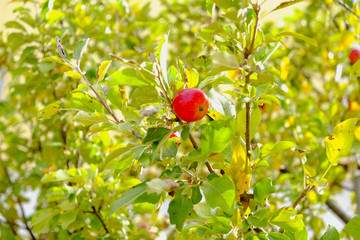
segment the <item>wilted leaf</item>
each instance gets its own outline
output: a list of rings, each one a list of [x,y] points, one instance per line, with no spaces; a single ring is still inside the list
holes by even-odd
[[[230,163],[227,167],[225,171],[231,178],[233,181],[235,185],[236,193],[236,200],[240,202],[240,195],[248,191],[250,187],[251,173],[250,162],[247,160],[245,152],[242,143],[238,142],[236,145],[233,152],[232,159]]]
[[[336,125],[334,129],[334,133],[326,137],[325,141],[327,158],[332,165],[335,166],[338,164],[339,158],[346,156],[349,152],[351,148],[354,139],[354,135],[355,125],[358,119],[356,118],[352,118],[344,121]]]
[[[54,115],[54,114],[59,113],[60,109],[61,109],[60,106],[61,102],[59,101],[53,102],[55,103],[50,104],[41,110],[39,112],[39,118],[42,119],[47,119]]]

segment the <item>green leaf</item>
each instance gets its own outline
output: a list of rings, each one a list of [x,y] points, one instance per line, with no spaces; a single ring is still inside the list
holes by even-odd
[[[314,46],[315,47],[319,46],[318,45],[317,41],[314,39],[304,36],[304,35],[292,32],[282,32],[276,35],[277,39],[278,38],[285,36],[289,36],[300,39]]]
[[[275,232],[271,232],[270,234],[269,232],[269,236],[271,240],[292,240],[289,237],[282,233]]]
[[[164,128],[149,128],[146,135],[143,140],[143,144],[145,144],[157,141],[161,141],[165,136],[170,135],[171,131],[170,129]]]
[[[273,213],[271,212],[269,208],[262,208],[249,217],[248,218],[247,220],[252,226],[264,228],[265,227],[268,225]]]
[[[232,181],[226,174],[221,177],[216,177],[209,181],[204,181],[200,187],[203,193],[208,204],[213,208],[219,207],[226,213],[231,215],[233,211],[232,207],[235,199],[235,187]]]
[[[295,145],[293,142],[287,141],[280,141],[270,148],[266,145],[263,147],[262,152],[262,158],[265,158],[271,155],[279,152],[296,146]]]
[[[90,39],[91,38],[86,38],[88,39],[83,39],[77,42],[74,49],[74,54],[79,63],[83,53],[87,46]]]
[[[327,158],[332,165],[335,166],[338,164],[339,158],[346,156],[349,152],[351,148],[354,139],[354,135],[355,125],[358,119],[356,118],[352,118],[344,121],[336,125],[334,129],[334,133],[326,137],[325,142]]]
[[[78,214],[78,213],[77,209],[76,211],[72,211],[65,213],[60,216],[59,221],[63,228],[63,229],[67,229],[70,224],[75,221]]]
[[[22,31],[26,32],[26,31],[25,27],[16,21],[9,21],[5,23],[5,27],[8,28],[13,28],[20,29]]]
[[[220,216],[214,216],[212,217],[211,217],[210,221],[208,224],[212,230],[213,231],[216,233],[221,234],[225,234],[229,233],[232,229],[231,223],[229,218],[224,217]]]
[[[322,237],[321,236],[320,240],[338,240],[340,239],[339,234],[336,228],[332,226],[329,225],[326,231]],[[358,224],[356,229],[357,233],[356,235],[358,236],[358,228],[360,225],[359,225]],[[360,224],[360,222],[358,223]]]
[[[275,8],[270,12],[273,12],[277,10],[285,8],[297,3],[304,1],[305,0],[292,0],[284,2],[283,2],[280,4]]]
[[[191,127],[184,127],[185,128],[182,128],[181,134],[181,138],[184,142],[185,141],[189,138],[190,128]]]
[[[215,74],[224,71],[230,70],[239,69],[240,67],[239,63],[235,55],[224,52],[216,52],[212,57],[212,70],[213,74]]]
[[[111,103],[114,106],[120,110],[122,109],[123,105],[124,104],[125,104],[127,100],[125,95],[125,91],[120,88],[119,86],[111,86],[106,93],[106,97]]]
[[[101,63],[96,72],[96,75],[97,79],[99,82],[103,80],[109,68],[112,61],[110,60],[106,61],[105,61]]]
[[[254,188],[254,197],[256,202],[262,206],[266,203],[265,202],[266,199],[271,193],[275,193],[276,191],[275,187],[272,184],[272,180],[269,178],[265,178],[256,184]]]
[[[63,189],[59,187],[52,187],[46,191],[46,198],[47,202],[49,202],[60,201],[64,199],[65,193]]]
[[[280,227],[284,230],[293,233],[301,231],[301,230],[306,227],[302,221],[302,215],[300,214],[296,214],[296,210],[292,208],[288,208],[284,207],[285,208],[280,209],[273,213],[273,217],[270,222]]]
[[[196,87],[199,81],[199,73],[195,70],[197,69],[190,69],[192,70],[185,69],[185,73],[187,78],[187,84],[188,88],[192,88]]]
[[[52,25],[61,19],[65,16],[65,13],[57,10],[53,10],[49,12],[47,19],[49,24]]]
[[[250,140],[254,138],[256,132],[259,124],[260,124],[261,120],[261,112],[259,108],[257,107],[251,112],[250,119]],[[242,138],[245,139],[246,127],[246,108],[244,108],[238,113],[237,118],[237,126],[241,135]]]
[[[46,208],[48,209],[42,209],[38,211],[32,216],[31,223],[33,230],[36,234],[40,234],[45,233],[49,230],[49,225],[50,221],[55,214],[57,214],[57,212],[56,210],[51,208]]]
[[[91,114],[89,114],[83,111],[80,111],[75,115],[74,120],[79,122],[85,127],[98,123],[108,123],[109,121],[107,117],[103,114],[98,112],[95,112]]]
[[[82,75],[80,73],[73,71],[67,71],[66,74],[68,76],[75,79],[82,79]]]
[[[355,61],[357,62],[351,66],[351,74],[352,78],[356,78],[356,77],[360,76],[360,60],[357,60],[359,61]]]
[[[207,95],[208,97],[212,108],[222,114],[226,116],[233,116],[236,114],[235,107],[232,101],[224,96],[215,91],[216,90],[212,88],[208,93]]]
[[[225,76],[210,76],[200,82],[198,88],[201,89],[209,85],[212,85],[210,86],[214,87],[220,84],[231,83],[233,83],[233,80]]]
[[[200,202],[202,198],[202,193],[201,195],[200,188],[197,186],[192,188],[192,192],[191,199],[193,204],[196,204]]]
[[[216,5],[224,10],[226,10],[231,7],[232,7],[233,3],[232,5],[233,0],[212,0]]]
[[[120,196],[115,202],[111,204],[109,212],[109,216],[110,216],[116,212],[118,210],[123,207],[131,204],[140,196],[146,192],[146,185],[140,185],[140,186],[133,188],[127,191]]]
[[[234,134],[233,128],[233,119],[231,118],[227,120],[222,120],[214,121],[207,125],[202,132],[201,137],[201,154],[205,156],[207,156],[212,153],[218,153],[222,152],[229,143],[231,139]]]
[[[106,79],[106,84],[109,86],[117,85],[124,86],[122,85],[133,86],[147,86],[152,85],[152,83],[146,79],[142,77],[142,76],[136,69],[132,68],[127,68],[120,71],[117,71],[113,73],[108,77]]]
[[[70,66],[70,65],[60,58],[55,56],[51,56],[53,57],[47,57],[42,60],[45,62],[53,62],[68,66],[69,68]]]
[[[44,108],[39,111],[39,116],[40,120],[48,119],[49,118],[55,114],[59,113],[59,112],[61,108],[60,107],[61,102],[59,101],[57,101],[53,103],[48,105]]]
[[[353,218],[347,223],[345,227],[345,231],[349,234],[355,239],[353,240],[360,240],[359,230],[360,222],[360,215],[357,216]]]
[[[303,165],[304,172],[309,176],[312,177],[316,176],[316,170],[313,168],[307,165]]]
[[[177,194],[174,199],[170,202],[168,210],[169,215],[171,224],[175,224],[177,230],[181,231],[183,227],[183,225],[188,215],[192,210],[193,209],[193,205],[190,199],[186,196],[181,194]]]

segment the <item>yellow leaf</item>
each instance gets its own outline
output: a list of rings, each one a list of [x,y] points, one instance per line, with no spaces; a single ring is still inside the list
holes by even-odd
[[[251,170],[249,161],[246,159],[246,155],[242,145],[241,143],[237,143],[234,150],[231,163],[228,165],[225,171],[232,179],[235,185],[235,195],[237,201],[240,201],[240,195],[243,193],[248,191],[250,187],[251,174]]]
[[[96,75],[97,79],[99,82],[103,80],[105,76],[112,61],[110,60],[106,61],[105,61],[101,63],[96,72]]]
[[[229,116],[226,116],[215,110],[210,110],[209,109],[208,114],[213,120],[226,120],[230,118]]]
[[[358,119],[356,118],[352,118],[344,121],[336,125],[334,129],[334,133],[326,137],[325,141],[327,158],[332,165],[335,166],[338,164],[339,158],[347,155],[352,145],[354,137],[355,125]]]
[[[306,196],[310,203],[312,204],[316,204],[318,200],[317,195],[314,191],[310,191],[307,195],[308,196]]]
[[[340,41],[339,42],[339,50],[341,51],[349,48],[352,43],[354,42],[355,38],[354,34],[349,31],[345,31],[342,36]]]
[[[66,15],[62,12],[57,10],[51,10],[53,11],[49,12],[48,16],[47,20],[48,19],[50,25],[54,24],[56,22],[62,18],[62,17]]]
[[[79,79],[83,78],[82,77],[82,75],[80,73],[72,71],[68,71],[67,73],[66,71],[66,75],[72,78]]]
[[[281,62],[281,73],[280,75],[281,79],[286,80],[288,76],[290,68],[290,59],[288,57],[284,57]]]
[[[196,87],[199,81],[199,76],[198,72],[194,69],[188,70],[189,69],[185,69],[185,73],[187,78],[187,86],[190,88]]]
[[[360,141],[360,126],[357,126],[355,129],[355,137],[357,141]]]

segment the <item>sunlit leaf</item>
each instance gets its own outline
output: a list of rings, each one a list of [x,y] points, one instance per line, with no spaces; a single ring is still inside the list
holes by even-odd
[[[89,42],[90,38],[86,38],[88,39],[83,39],[77,42],[74,49],[74,55],[79,62],[81,58],[83,53],[85,50]]]
[[[235,112],[235,107],[231,100],[222,95],[215,91],[215,89],[211,89],[208,93],[207,95],[208,97],[212,108],[217,111],[223,115],[228,116],[234,116],[236,111]]]
[[[339,234],[336,228],[330,225],[329,225],[326,231],[322,237],[321,236],[320,240],[339,240],[340,238],[339,239]]]
[[[354,138],[355,125],[358,119],[356,118],[352,118],[344,121],[336,125],[334,129],[334,133],[326,137],[325,142],[327,158],[332,165],[335,166],[338,164],[339,158],[346,156],[349,152],[351,148]]]
[[[68,76],[75,79],[82,79],[82,75],[80,73],[73,71],[67,71],[66,74]]]
[[[261,121],[261,112],[259,108],[257,106],[252,112],[251,110],[250,121],[250,140],[254,137],[258,127]],[[242,138],[245,139],[246,125],[246,108],[244,108],[238,113],[237,118],[237,127],[240,133]]]
[[[357,216],[353,218],[347,223],[345,227],[345,231],[349,234],[355,239],[353,240],[359,240],[360,238],[359,233],[360,219],[360,215]]]
[[[97,79],[99,82],[103,80],[110,66],[111,62],[111,60],[107,60],[109,61],[105,61],[101,63],[96,72],[96,75]]]
[[[271,12],[281,9],[285,8],[297,3],[304,1],[305,0],[291,0],[289,1],[283,2],[280,4],[275,8],[271,11]]]
[[[140,196],[146,192],[146,185],[140,185],[140,186],[133,188],[127,191],[120,196],[115,202],[111,204],[109,212],[109,216],[113,214],[118,210],[123,207],[131,204]]]
[[[226,174],[221,177],[216,177],[209,181],[204,181],[200,187],[203,193],[208,204],[213,208],[219,207],[228,214],[231,214],[233,211],[232,207],[234,202],[235,197],[235,193],[234,184],[230,178]]]
[[[44,108],[39,111],[39,115],[40,119],[47,119],[54,115],[55,114],[59,113],[60,109],[61,109],[60,105],[61,103],[60,101],[56,101],[56,102],[50,104]]]
[[[272,182],[270,178],[266,178],[256,184],[254,188],[254,197],[256,202],[263,206],[265,203],[266,198],[272,193],[276,192],[276,190],[274,186],[273,187]]]
[[[190,69],[192,70],[185,69],[185,73],[187,78],[187,84],[188,88],[192,88],[196,87],[199,81],[199,76],[198,72],[194,69]]]
[[[319,46],[318,45],[317,41],[314,39],[303,35],[298,33],[290,32],[282,32],[276,35],[277,38],[285,36],[289,36],[300,39],[314,46],[315,47]]]

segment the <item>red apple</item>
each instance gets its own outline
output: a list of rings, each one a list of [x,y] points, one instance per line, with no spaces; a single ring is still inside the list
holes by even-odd
[[[173,109],[176,115],[181,119],[185,121],[190,122],[197,121],[201,119],[207,114],[209,105],[209,101],[207,97],[203,91],[199,89],[195,88],[186,88],[175,95],[173,102]]]
[[[360,50],[356,49],[355,49],[351,50],[351,51],[349,55],[350,62],[351,64],[355,64],[360,57]]]
[[[173,138],[177,138],[180,142],[181,137],[180,137],[179,133],[176,133],[172,132],[169,137],[169,139]],[[181,143],[179,142],[175,142],[175,144],[179,147]]]

